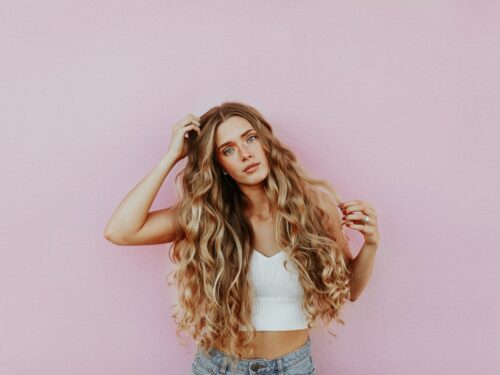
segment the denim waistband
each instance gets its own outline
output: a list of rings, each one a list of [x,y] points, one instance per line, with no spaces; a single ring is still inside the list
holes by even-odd
[[[211,358],[206,358],[201,351],[198,350],[198,355],[208,361],[210,361],[218,366],[224,366],[229,363],[230,358],[236,359],[237,366],[231,371],[235,371],[245,373],[249,368],[253,370],[258,369],[257,373],[261,372],[260,369],[264,372],[271,372],[288,368],[293,366],[303,361],[310,356],[310,352],[311,342],[309,336],[306,343],[302,346],[294,351],[274,359],[254,358],[249,359],[242,358],[242,359],[229,356],[216,348],[211,348],[208,352]]]

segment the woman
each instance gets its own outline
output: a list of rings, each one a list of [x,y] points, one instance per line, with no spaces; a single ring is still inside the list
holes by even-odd
[[[332,319],[344,325],[339,313],[347,299],[354,301],[365,287],[372,272],[374,255],[379,242],[375,210],[371,204],[358,200],[341,203],[338,194],[326,181],[311,178],[300,167],[294,154],[274,136],[271,126],[255,108],[242,103],[226,102],[209,110],[199,118],[190,114],[174,125],[169,150],[160,162],[125,198],[116,209],[107,226],[105,235],[108,240],[118,245],[141,245],[173,242],[171,259],[175,265],[173,281],[177,284],[179,302],[173,315],[178,325],[177,333],[187,330],[199,346],[192,367],[193,374],[315,374],[308,332],[319,318],[328,324]],[[170,208],[149,212],[151,205],[162,183],[174,165],[188,155],[186,167],[175,178],[182,177],[179,201]],[[342,228],[344,224],[362,232],[366,244],[356,258],[352,257]],[[337,206],[342,209],[344,215],[341,221]],[[319,189],[324,187],[331,195]]]

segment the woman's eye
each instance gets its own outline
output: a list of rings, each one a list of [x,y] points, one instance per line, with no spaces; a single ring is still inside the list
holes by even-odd
[[[224,155],[228,155],[232,153],[232,152],[229,153],[226,151],[234,149],[231,147],[227,147],[229,148],[224,149],[223,153]],[[251,139],[249,138],[255,138],[256,140],[257,136],[256,135],[252,135],[248,137],[247,140]]]

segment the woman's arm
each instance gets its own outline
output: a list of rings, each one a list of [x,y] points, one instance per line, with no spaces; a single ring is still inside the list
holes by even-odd
[[[104,233],[105,238],[114,243],[119,244],[133,244],[126,241],[141,231],[146,221],[152,204],[158,192],[166,177],[178,160],[172,153],[167,153],[149,174],[145,177],[128,193],[115,210],[107,224]],[[156,220],[157,224],[158,228],[159,220]]]
[[[355,301],[361,294],[366,287],[369,281],[373,271],[375,260],[377,245],[365,243],[356,257],[350,264],[351,272],[351,278],[350,283],[351,295],[350,300]]]
[[[343,220],[349,228],[359,231],[364,236],[364,243],[360,251],[356,257],[351,263],[351,278],[350,282],[351,294],[350,300],[355,301],[360,295],[367,285],[371,276],[374,266],[376,251],[380,242],[380,236],[378,228],[378,222],[375,208],[371,203],[361,200],[351,200],[339,203],[339,205],[343,213]]]
[[[372,243],[365,243],[355,258],[353,258],[351,251],[341,229],[343,224],[340,219],[337,208],[329,198],[329,197],[322,192],[319,195],[321,204],[325,211],[329,213],[328,227],[338,243],[343,253],[345,262],[351,272],[351,277],[349,282],[350,292],[350,301],[354,302],[362,293],[366,287],[371,277],[374,267],[376,251],[378,247],[378,242]]]
[[[191,134],[197,136],[200,132],[200,118],[190,113],[173,125],[171,141],[168,151],[156,167],[133,188],[126,196],[115,210],[104,231],[105,238],[118,245],[142,245],[163,243],[173,241],[177,232],[174,208],[170,207],[166,209],[150,212],[151,205],[166,177],[175,164],[187,155],[188,148],[186,140]]]

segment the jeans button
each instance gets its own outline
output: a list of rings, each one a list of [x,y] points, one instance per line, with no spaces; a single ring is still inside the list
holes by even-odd
[[[251,369],[251,370],[255,371],[259,369],[261,366],[257,363],[253,363],[253,365],[252,363],[250,367]]]

